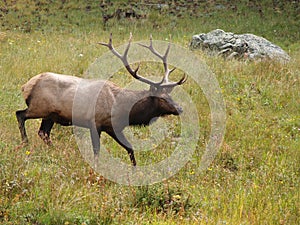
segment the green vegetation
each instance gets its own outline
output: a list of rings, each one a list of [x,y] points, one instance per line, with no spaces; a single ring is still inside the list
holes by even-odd
[[[300,95],[299,86],[300,66],[299,6],[296,1],[241,1],[237,3],[226,1],[200,1],[194,10],[189,0],[184,7],[181,1],[173,1],[173,6],[159,10],[149,1],[137,1],[133,8],[142,18],[113,16],[104,23],[104,16],[113,14],[118,9],[127,9],[129,3],[117,1],[110,5],[107,1],[64,0],[60,1],[33,0],[17,1],[8,0],[0,2],[0,107],[0,224],[168,224],[299,224],[300,212],[300,168]],[[228,61],[194,52],[205,60],[218,79],[227,105],[227,123],[225,139],[218,155],[208,169],[199,175],[195,172],[209,132],[210,120],[208,106],[200,90],[195,89],[190,79],[183,87],[193,95],[193,100],[198,104],[201,129],[198,148],[193,159],[174,177],[161,183],[144,187],[123,186],[107,180],[92,171],[80,154],[71,128],[55,126],[52,133],[53,147],[46,147],[37,135],[40,120],[29,120],[26,125],[30,142],[28,146],[20,148],[20,136],[15,115],[16,110],[26,108],[20,91],[21,85],[34,75],[47,71],[82,76],[91,63],[107,50],[95,43],[108,40],[109,32],[113,32],[115,45],[125,44],[131,31],[135,40],[146,40],[151,33],[156,40],[168,40],[187,47],[192,35],[217,28],[238,33],[253,33],[264,37],[280,46],[289,53],[292,59],[289,63]],[[154,153],[137,153],[137,162],[146,162],[150,158],[159,160],[172,151],[167,142],[165,146],[158,146]],[[129,163],[127,153],[109,138],[103,136],[103,140],[114,153]],[[148,128],[136,128],[137,138],[147,138]],[[170,124],[175,118],[168,118]],[[118,83],[118,76],[113,78]]]

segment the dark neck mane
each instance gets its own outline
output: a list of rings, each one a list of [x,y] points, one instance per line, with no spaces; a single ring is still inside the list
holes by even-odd
[[[154,99],[156,97],[146,96],[135,104],[132,108],[129,115],[129,125],[142,125],[146,126],[150,124],[153,120],[152,119],[160,116],[159,109],[158,111]]]

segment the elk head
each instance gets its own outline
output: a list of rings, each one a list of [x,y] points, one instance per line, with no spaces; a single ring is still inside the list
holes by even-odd
[[[120,59],[127,70],[134,78],[142,82],[150,85],[150,88],[146,96],[138,101],[133,105],[130,113],[129,120],[130,125],[139,124],[143,124],[148,125],[151,120],[158,117],[172,114],[173,115],[179,115],[183,111],[181,107],[176,103],[173,100],[169,94],[175,86],[183,84],[187,78],[185,74],[178,82],[171,82],[168,80],[169,76],[176,68],[168,69],[167,59],[170,48],[170,42],[164,55],[160,54],[153,46],[152,41],[152,36],[150,36],[150,42],[149,46],[141,44],[138,44],[150,50],[157,57],[162,60],[164,69],[164,75],[162,80],[158,82],[155,82],[143,77],[138,74],[139,66],[135,69],[131,68],[128,62],[127,55],[131,44],[132,36],[131,32],[128,44],[123,54],[122,55],[115,50],[112,44],[112,34],[110,34],[110,38],[108,43],[98,43],[109,48],[112,53]]]

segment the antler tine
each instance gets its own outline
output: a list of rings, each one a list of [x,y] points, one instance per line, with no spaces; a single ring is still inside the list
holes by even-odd
[[[186,83],[187,77],[185,73],[184,75],[178,82],[174,82],[162,83],[160,86],[160,87],[165,88],[172,88],[179,85],[183,84],[185,81]]]
[[[162,55],[153,47],[152,36],[151,34],[150,36],[150,42],[149,46],[140,43],[138,44],[148,49],[155,55],[160,58],[163,62],[164,69],[165,73],[163,78],[160,84],[167,84],[169,83],[168,78],[170,74],[171,73],[177,68],[175,67],[172,69],[170,69],[168,68],[167,59],[170,49],[171,44],[169,43],[164,55]],[[173,83],[170,84],[173,85]],[[179,83],[178,81],[177,83]]]
[[[132,39],[132,34],[130,31],[130,35],[127,47],[126,48],[123,55],[123,58],[125,58],[127,62],[127,56],[130,46]],[[128,62],[127,63],[128,65]]]
[[[152,35],[150,35],[150,42],[149,46],[139,43],[138,43],[139,45],[144,47],[148,49],[155,55],[160,58],[163,62],[165,70],[166,71],[168,67],[167,66],[167,58],[169,51],[170,47],[170,43],[169,43],[166,51],[164,55],[162,55],[155,49],[154,48],[152,42]]]
[[[168,76],[169,78],[169,74],[173,72],[176,68],[175,66],[174,68],[170,70],[171,69],[167,69],[167,70],[163,78],[162,83],[169,83]]]
[[[137,73],[139,69],[140,65],[134,70],[130,67],[129,62],[128,64],[127,56],[130,46],[132,38],[132,34],[130,31],[130,36],[127,47],[126,48],[123,54],[124,55],[122,55],[114,49],[113,45],[112,44],[112,33],[110,34],[110,38],[108,43],[99,42],[98,44],[100,44],[109,48],[113,54],[119,58],[120,59],[127,70],[134,78],[140,80],[140,81],[157,87],[161,83],[157,83],[147,79],[141,76]]]
[[[109,42],[107,43],[102,42],[98,42],[98,44],[108,47],[114,55],[115,55],[122,60],[123,63],[123,58],[114,48],[112,44],[112,33],[110,33],[110,35]],[[129,43],[130,45],[130,41],[129,39]]]

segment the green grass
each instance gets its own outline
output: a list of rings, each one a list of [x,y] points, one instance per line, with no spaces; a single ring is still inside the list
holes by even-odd
[[[110,19],[104,29],[98,1],[66,1],[64,5],[59,1],[52,1],[51,7],[43,1],[26,0],[15,3],[11,1],[1,2],[0,65],[0,125],[0,224],[271,224],[299,224],[300,212],[299,175],[300,155],[300,94],[299,90],[300,62],[299,9],[291,2],[270,7],[272,0],[253,4],[242,0],[240,4],[218,2],[226,6],[226,10],[215,8],[215,1],[211,1],[198,10],[198,17],[191,17],[185,10],[182,17],[169,16],[154,9],[145,10],[148,19],[139,20],[133,19]],[[26,126],[30,142],[28,146],[19,149],[20,136],[15,115],[16,110],[26,108],[20,88],[29,78],[41,72],[48,71],[82,76],[91,63],[108,50],[95,43],[107,40],[111,31],[114,36],[114,44],[119,45],[125,43],[131,30],[135,40],[146,40],[152,32],[156,40],[172,39],[177,44],[187,47],[192,35],[217,28],[239,33],[252,33],[263,36],[284,48],[293,59],[288,63],[226,61],[220,58],[209,57],[195,51],[207,64],[216,75],[221,87],[226,104],[227,122],[225,138],[219,153],[208,169],[200,174],[196,172],[201,154],[209,135],[210,119],[208,106],[204,96],[189,79],[184,86],[185,90],[191,93],[200,113],[201,132],[197,149],[193,158],[178,174],[164,182],[144,187],[123,186],[109,181],[93,172],[88,164],[83,160],[76,144],[72,129],[55,125],[52,134],[54,147],[46,147],[37,135],[40,120],[27,121]],[[171,153],[172,149],[164,150],[165,146],[160,146],[153,152],[137,152],[137,162],[143,163],[158,160]],[[103,137],[101,141],[107,144],[116,155],[129,163],[127,153],[108,137]],[[134,128],[138,138],[148,138],[148,128]],[[176,126],[174,118],[169,118],[170,128],[170,140]],[[84,10],[88,3],[92,6],[90,11]],[[114,81],[123,84],[115,75]],[[158,69],[150,65],[149,70]]]

